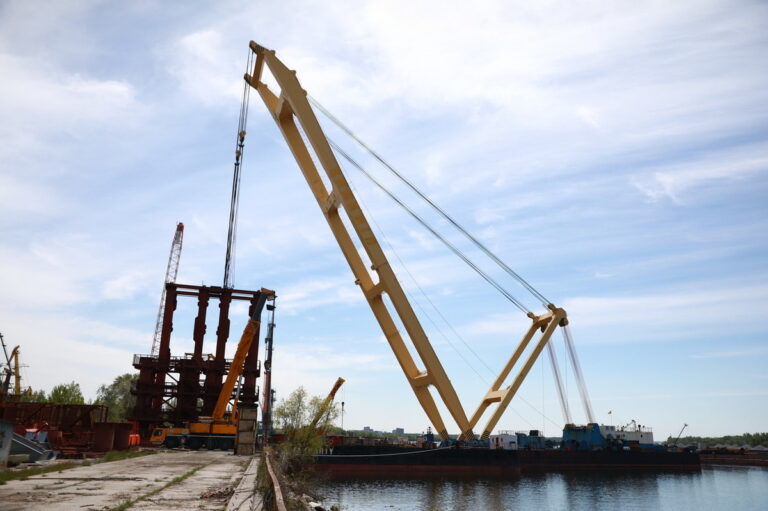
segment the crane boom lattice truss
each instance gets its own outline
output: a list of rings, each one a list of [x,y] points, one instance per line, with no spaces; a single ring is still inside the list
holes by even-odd
[[[245,81],[258,92],[285,139],[324,215],[363,293],[419,402],[441,438],[448,438],[446,426],[430,389],[434,388],[460,430],[462,439],[475,439],[473,429],[491,404],[498,404],[483,429],[481,437],[486,439],[499,420],[556,328],[567,324],[566,311],[549,303],[547,311],[539,316],[529,313],[532,324],[510,359],[481,402],[471,419],[467,417],[456,392],[370,226],[341,168],[294,71],[290,70],[276,57],[275,53],[252,41],[249,46],[256,56],[252,73],[244,76]],[[505,388],[501,387],[531,342],[533,346],[513,382]],[[279,95],[271,91],[261,78],[266,66],[280,88]],[[345,214],[364,252],[359,251],[354,240],[343,219]],[[418,366],[405,342],[409,340],[423,367]],[[395,316],[406,331],[399,331]],[[319,164],[326,176],[324,180],[315,161]]]
[[[166,284],[175,282],[178,272],[179,265],[182,247],[184,226],[180,221],[177,225],[170,251],[165,277],[159,308],[157,316],[156,325],[151,351],[152,356],[157,356],[159,352],[160,341],[161,339],[166,297]]]

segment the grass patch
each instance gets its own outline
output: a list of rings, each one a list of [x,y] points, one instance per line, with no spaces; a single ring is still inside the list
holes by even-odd
[[[68,462],[67,463],[55,464],[56,465],[30,467],[22,470],[0,470],[0,484],[5,484],[5,482],[18,479],[25,480],[32,476],[44,474],[52,472],[59,472],[67,469],[74,468],[81,465],[76,463]]]
[[[126,450],[124,451],[110,451],[106,453],[104,457],[100,459],[95,461],[95,463],[100,463],[118,461],[133,458],[140,457],[148,455],[155,454],[156,451],[150,450],[135,451],[133,450]]]
[[[20,470],[8,470],[0,469],[0,485],[4,484],[8,481],[13,480],[26,480],[30,477],[53,472],[61,472],[65,470],[82,466],[89,466],[93,464],[110,462],[139,457],[154,454],[156,451],[134,451],[129,450],[125,451],[110,451],[102,458],[91,461],[86,459],[80,463],[70,462],[61,463],[43,466],[35,466]]]
[[[177,484],[185,480],[204,467],[202,464],[181,475],[173,479],[164,485],[160,487],[134,499],[130,499],[116,506],[109,509],[108,511],[124,511],[136,503],[152,496],[173,485]]]

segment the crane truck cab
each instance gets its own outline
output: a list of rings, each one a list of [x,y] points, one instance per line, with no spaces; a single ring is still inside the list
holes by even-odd
[[[176,448],[181,446],[183,439],[184,441],[189,433],[189,428],[173,427],[160,427],[153,430],[150,437],[150,443],[155,446],[164,446],[170,448]]]

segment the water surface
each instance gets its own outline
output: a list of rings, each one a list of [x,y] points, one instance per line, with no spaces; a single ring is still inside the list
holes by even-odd
[[[454,510],[458,511],[557,510],[627,510],[768,511],[768,469],[753,467],[714,467],[691,473],[578,474],[554,473],[535,475],[523,475],[519,479],[508,481],[476,480],[417,480],[325,481],[319,489],[327,506],[335,504],[345,511],[391,510],[396,511],[431,511]]]

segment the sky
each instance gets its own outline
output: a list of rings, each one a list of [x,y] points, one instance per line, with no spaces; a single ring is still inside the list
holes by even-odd
[[[7,0],[0,3],[0,330],[9,346],[21,345],[24,385],[48,391],[57,384],[76,380],[90,399],[99,386],[132,369],[132,354],[149,352],[175,222],[186,224],[178,283],[222,284],[235,140],[249,40],[273,49],[315,98],[568,315],[597,421],[618,426],[634,419],[663,439],[687,425],[686,434],[705,436],[765,431],[768,423],[768,328],[762,322],[768,303],[768,4],[746,1],[616,2],[295,2],[30,2]],[[343,427],[422,432],[429,426],[280,134],[256,93],[251,95],[244,157],[234,283],[240,289],[272,288],[278,292],[273,376],[279,399],[302,384],[311,394],[325,395],[339,375],[347,380],[336,398],[344,403]],[[529,320],[349,165],[342,165],[469,415],[523,336]],[[540,357],[496,429],[539,429],[556,436],[564,423],[547,357]],[[529,307],[540,313],[542,307],[321,116],[328,134]],[[190,352],[195,303],[181,301],[175,317],[172,353]],[[553,337],[575,422],[585,422],[573,374],[560,335]],[[238,336],[248,312],[234,307],[232,334]]]

